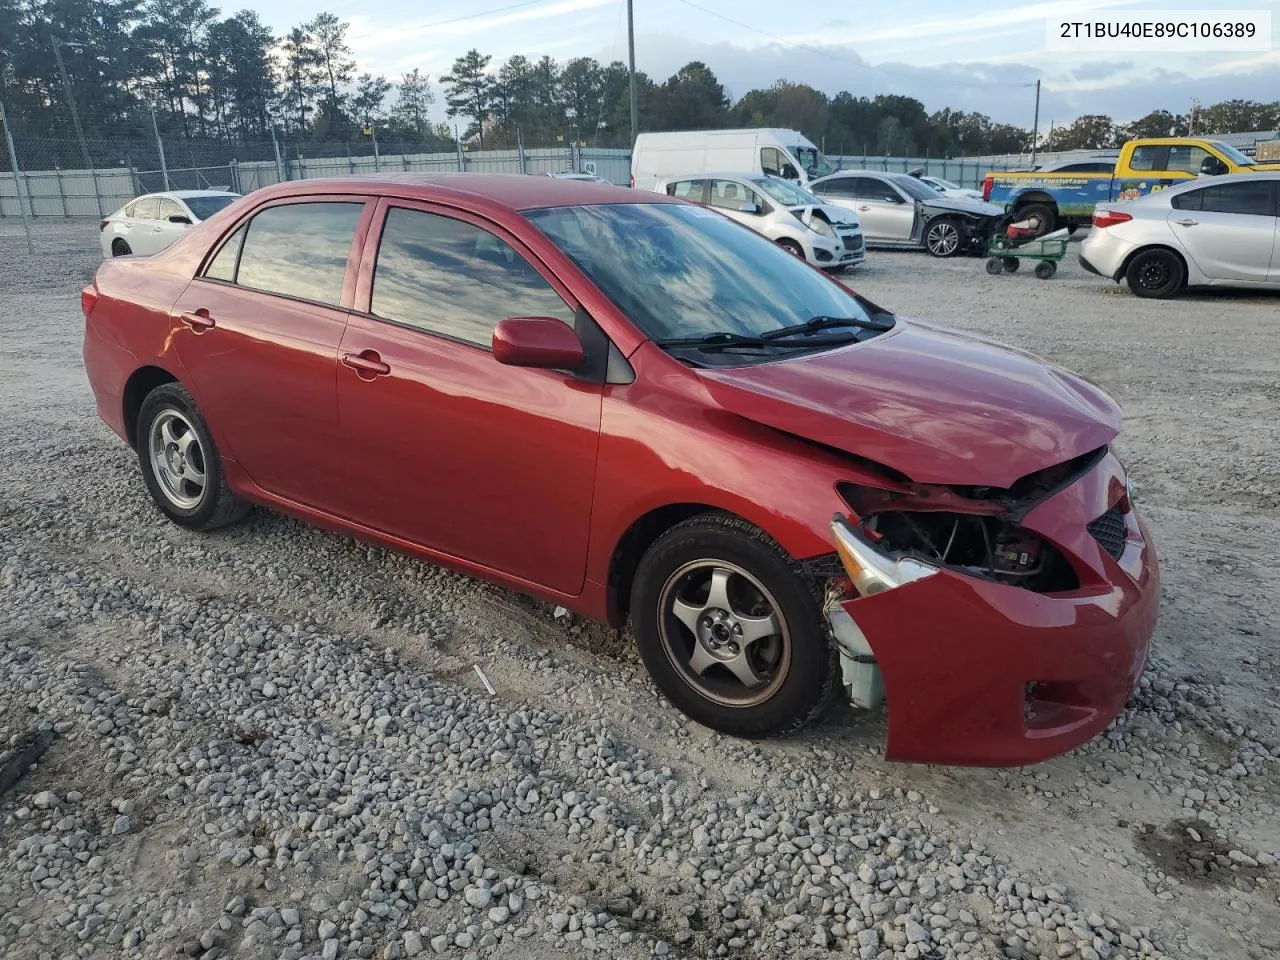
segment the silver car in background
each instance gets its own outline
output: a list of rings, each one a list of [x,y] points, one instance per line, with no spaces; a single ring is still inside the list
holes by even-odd
[[[748,173],[702,173],[659,180],[654,190],[710,207],[763,235],[815,266],[825,269],[841,269],[855,266],[865,260],[865,242],[860,221],[856,214],[829,204],[789,181],[771,175]]]
[[[1148,298],[1171,298],[1186,288],[1220,286],[1280,291],[1280,173],[1258,172],[1193,179],[1131,201],[1102,203],[1095,208],[1091,231],[1081,244],[1079,259],[1084,268],[1114,281],[1124,280],[1135,295]]]
[[[935,257],[948,257],[963,253],[986,253],[988,235],[1005,216],[1004,208],[980,200],[944,196],[911,175],[861,170],[846,170],[815,180],[812,191],[825,201],[855,211],[860,217],[867,242],[873,245],[922,247]]]

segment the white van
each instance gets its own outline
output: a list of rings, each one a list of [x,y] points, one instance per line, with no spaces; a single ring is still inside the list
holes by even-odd
[[[631,187],[643,190],[653,190],[658,181],[676,176],[716,170],[724,170],[780,176],[806,187],[813,179],[834,172],[833,167],[814,144],[797,131],[773,128],[650,133],[639,134],[632,149]]]

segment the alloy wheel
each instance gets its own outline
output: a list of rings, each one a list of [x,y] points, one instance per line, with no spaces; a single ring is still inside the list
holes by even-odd
[[[959,233],[956,227],[950,222],[944,221],[932,225],[929,230],[927,238],[927,245],[930,252],[936,256],[952,256],[959,246]]]
[[[668,578],[660,593],[659,633],[663,649],[683,679],[701,695],[719,704],[747,708],[770,699],[785,678],[790,660],[790,636],[784,619],[779,614],[777,601],[757,578],[735,564],[720,560],[702,559],[683,565]]]
[[[183,413],[172,407],[161,411],[152,421],[148,443],[152,471],[165,498],[177,509],[192,510],[199,505],[205,494],[207,477],[204,452],[194,427]]]

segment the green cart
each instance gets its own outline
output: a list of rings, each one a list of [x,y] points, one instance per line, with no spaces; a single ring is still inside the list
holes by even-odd
[[[1039,279],[1047,280],[1056,274],[1057,265],[1065,256],[1068,244],[1068,230],[1062,229],[1037,238],[1020,239],[1017,225],[1013,225],[1006,234],[993,233],[988,242],[986,268],[989,274],[998,275],[1004,272],[1012,273],[1017,271],[1023,259],[1037,261],[1034,272]]]

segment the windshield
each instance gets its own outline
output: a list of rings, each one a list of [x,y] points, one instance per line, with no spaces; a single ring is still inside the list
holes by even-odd
[[[1215,140],[1212,144],[1220,151],[1233,163],[1239,166],[1252,166],[1256,165],[1256,161],[1248,157],[1235,148],[1229,145]]]
[[[893,184],[906,193],[914,199],[929,202],[938,200],[938,191],[924,184],[920,180],[905,174],[890,174],[889,178]]]
[[[760,180],[753,180],[752,183],[781,204],[789,207],[810,204],[821,204],[822,201],[810,193],[780,178],[767,177]]]
[[[239,198],[238,195],[183,197],[182,201],[197,219],[204,220],[210,217]]]
[[[834,169],[822,153],[816,149],[803,147],[795,147],[793,149],[801,165],[811,177],[825,176],[835,171]]]
[[[524,212],[526,217],[585,272],[645,336],[657,341],[729,333],[752,337],[826,316],[867,320],[868,313],[854,296],[771,241],[710,210],[686,204],[634,203],[549,208]],[[753,355],[723,358],[734,363],[776,359],[779,353],[764,352]]]

